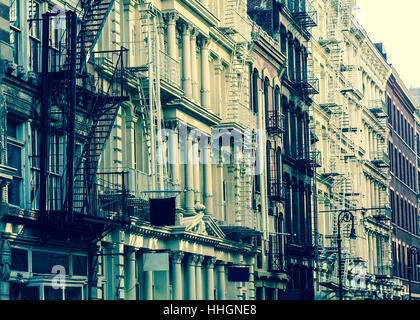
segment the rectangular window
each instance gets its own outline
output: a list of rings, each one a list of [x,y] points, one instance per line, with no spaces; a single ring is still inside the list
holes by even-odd
[[[37,251],[32,251],[32,270],[34,273],[51,274],[53,266],[60,265],[64,267],[67,274],[69,271],[69,255],[65,254],[54,253]]]
[[[23,249],[11,248],[11,259],[12,263],[11,266],[11,270],[18,271],[28,272],[28,251]]]
[[[19,59],[19,55],[21,42],[21,25],[20,21],[21,19],[20,0],[11,0],[9,10],[10,32],[10,43],[13,48],[13,61],[16,65],[20,63]]]
[[[38,2],[32,0],[28,0],[28,11],[29,21],[28,23],[29,27],[30,49],[29,69],[35,72],[40,72],[40,12],[40,6]]]
[[[87,276],[87,256],[73,255],[73,275],[82,276]]]
[[[8,203],[13,205],[20,206],[21,198],[22,171],[22,148],[24,144],[23,142],[17,139],[18,124],[15,122],[8,119],[7,124],[7,165],[10,167],[16,169],[13,175],[13,179],[8,186]]]
[[[31,210],[39,210],[40,175],[40,131],[37,129],[32,127],[31,138],[31,148],[32,148],[30,157],[31,171]]]

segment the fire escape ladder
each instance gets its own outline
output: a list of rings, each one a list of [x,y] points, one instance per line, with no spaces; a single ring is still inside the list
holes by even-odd
[[[75,181],[74,208],[75,212],[83,213],[87,214],[89,211],[96,214],[96,208],[94,207],[95,195],[90,193],[95,191],[96,175],[100,158],[106,143],[111,133],[121,102],[127,99],[123,94],[123,90],[122,85],[124,73],[123,56],[124,49],[121,49],[107,89],[103,91],[103,75],[98,77],[96,88],[100,88],[97,93],[92,93],[93,97],[87,122],[91,122],[90,129],[87,129],[88,135],[84,145],[81,157],[75,171]]]
[[[85,70],[86,63],[89,59],[101,33],[108,16],[113,6],[115,0],[87,0],[84,6],[85,6],[80,29],[77,40],[77,70],[80,74]]]

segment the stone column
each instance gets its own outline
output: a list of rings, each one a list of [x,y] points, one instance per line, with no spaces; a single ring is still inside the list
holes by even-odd
[[[174,120],[166,122],[166,127],[171,130],[168,138],[169,146],[169,152],[168,156],[169,160],[169,164],[171,169],[171,178],[174,185],[175,189],[180,190],[180,174],[179,167],[180,163],[179,154],[179,125],[178,121]],[[176,208],[178,209],[181,207],[180,202],[180,195],[176,199]]]
[[[128,251],[127,262],[127,276],[126,295],[126,299],[129,300],[136,300],[136,283],[137,285],[136,276],[136,253],[137,249],[133,247],[129,247]]]
[[[205,109],[210,109],[210,87],[209,52],[209,40],[206,38],[202,38],[201,41],[201,77],[201,104]]]
[[[217,272],[218,276],[217,279],[218,283],[217,294],[217,299],[220,300],[225,300],[226,298],[226,289],[225,270],[225,264],[226,263],[222,262],[217,265]]]
[[[222,74],[223,66],[220,62],[215,68],[216,86],[217,96],[215,110],[214,110],[217,115],[221,117],[222,115],[222,108],[223,108],[222,104],[223,100],[222,95]]]
[[[186,199],[185,208],[187,213],[193,214],[195,212],[194,207],[194,179],[193,168],[192,157],[194,153],[193,152],[193,141],[191,137],[187,138],[186,162],[186,174],[185,179]]]
[[[212,181],[213,177],[212,172],[211,147],[211,143],[207,143],[207,145],[204,145],[202,149],[203,150],[202,161],[204,168],[204,172],[203,176],[204,184],[203,201],[206,208],[206,213],[212,216],[213,212],[213,194]]]
[[[202,265],[204,258],[204,256],[200,255],[198,255],[196,265],[196,299],[199,300],[203,300],[203,295],[202,276]]]
[[[10,245],[8,240],[4,240],[0,248],[0,300],[10,300],[10,284],[9,279],[10,281],[11,265],[11,250]]]
[[[116,289],[116,300],[125,300],[124,268],[124,231],[120,231],[116,233],[116,237],[114,241],[116,242],[115,251],[114,253],[118,253],[115,257],[115,267]]]
[[[201,202],[200,191],[200,179],[201,181],[200,172],[199,149],[199,143],[198,139],[194,139],[193,144],[193,152],[192,156],[193,164],[194,184],[195,203],[199,203]]]
[[[168,55],[172,58],[177,60],[176,39],[176,22],[178,18],[178,14],[174,12],[166,14],[166,18],[168,26]]]
[[[193,100],[197,103],[199,103],[200,99],[199,94],[198,77],[197,62],[197,49],[196,45],[197,37],[196,39],[197,33],[196,28],[192,28],[191,35],[191,59],[192,91],[192,96]]]
[[[187,257],[187,263],[188,283],[188,300],[196,300],[196,269],[195,271],[197,260],[198,260],[198,256],[194,254],[192,254]]]
[[[153,300],[153,271],[144,271],[144,300]]]
[[[172,253],[172,287],[173,299],[176,300],[182,300],[183,298],[182,287],[183,289],[182,276],[182,259],[184,256],[184,252],[180,251],[176,251]]]
[[[215,299],[214,294],[214,265],[216,261],[216,257],[210,257],[207,259],[206,266],[207,273],[206,286],[206,299],[209,300],[213,300]]]
[[[135,141],[135,133],[134,126],[137,119],[130,114],[126,119],[126,142],[128,146],[129,147],[124,146],[126,153],[126,160],[125,166],[128,168],[134,168],[135,159],[135,155],[134,151],[135,151],[134,145]]]
[[[183,67],[183,88],[185,96],[191,98],[192,96],[191,70],[191,44],[190,37],[191,27],[188,23],[183,23],[181,28],[182,32],[183,40],[183,59],[182,63]]]

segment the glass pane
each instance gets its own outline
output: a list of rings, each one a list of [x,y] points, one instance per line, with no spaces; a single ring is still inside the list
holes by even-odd
[[[38,273],[51,274],[53,266],[60,265],[64,267],[67,274],[69,267],[69,256],[64,254],[60,254],[44,252],[33,251],[32,256],[32,267],[34,273]]]
[[[66,287],[65,290],[65,300],[81,300],[82,298],[82,287]]]
[[[11,270],[20,271],[28,271],[28,254],[27,250],[12,248],[11,249],[11,258],[12,262],[11,266]]]
[[[21,291],[21,296],[22,300],[38,300],[40,299],[39,294],[39,288],[38,286],[35,286],[31,287],[23,287]]]
[[[10,32],[10,45],[12,46],[13,50],[13,61],[15,64],[19,64],[19,38],[20,32],[17,31],[13,29],[11,29]]]
[[[17,137],[17,124],[8,119],[7,122],[7,134],[8,136],[16,139]]]
[[[20,205],[20,185],[21,179],[17,178],[13,178],[13,180],[9,183],[8,188],[8,203],[11,204],[18,206]]]
[[[11,26],[20,27],[20,15],[19,0],[11,0],[10,3],[9,12],[10,16],[9,18]]]
[[[86,256],[82,256],[74,255],[73,258],[73,275],[87,276],[87,258]]]
[[[7,152],[8,166],[17,169],[16,175],[21,175],[21,148],[17,146],[8,143],[7,148]]]
[[[52,287],[48,286],[44,286],[44,300],[63,300],[63,289],[55,289]]]

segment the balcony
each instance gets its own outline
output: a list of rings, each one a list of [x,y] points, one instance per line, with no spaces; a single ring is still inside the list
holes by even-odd
[[[127,168],[116,170],[104,170],[96,174],[96,192],[95,215],[97,217],[111,219],[129,220],[134,217],[139,219],[149,220],[148,211],[148,201],[151,193],[155,197],[174,196],[174,192],[177,187],[168,178],[164,177],[160,180],[158,176],[144,173],[138,170]]]
[[[219,221],[219,224],[224,233],[228,235],[234,234],[244,236],[251,234],[256,234],[260,233],[261,225],[260,216],[257,211],[250,208],[233,208],[234,210],[230,212],[229,208],[227,208],[226,220],[222,221]]]
[[[158,68],[159,70],[160,80],[179,89],[183,88],[182,87],[181,76],[181,65],[179,61],[171,57],[164,51],[160,50],[159,55]],[[149,59],[149,51],[147,45],[147,41],[142,41],[139,46],[139,59],[137,62],[133,62],[134,67],[128,68],[129,70],[136,71],[140,71],[144,73],[144,81],[143,85],[147,91],[148,89],[148,79],[147,74],[149,67],[153,62],[153,56],[151,62]]]
[[[368,103],[368,109],[378,118],[386,118],[388,117],[387,112],[386,105],[384,101],[377,99],[379,100],[369,100]]]
[[[381,168],[386,168],[390,167],[390,160],[388,155],[389,154],[384,151],[383,150],[381,151],[371,152],[371,158],[370,156],[371,161],[376,167]]]
[[[272,111],[268,111],[266,115],[266,129],[269,134],[275,135],[279,135],[284,132],[284,122],[285,118],[284,115],[278,114],[278,112]]]
[[[297,91],[301,93],[305,96],[317,94],[319,94],[319,79],[315,78],[311,78],[307,79],[304,79],[300,81],[296,81],[294,84]]]
[[[278,179],[273,179],[269,177],[267,177],[268,184],[267,189],[267,194],[269,199],[276,201],[284,201],[286,198],[287,187],[285,183],[283,183],[285,182],[279,183]]]
[[[313,151],[309,152],[305,150],[304,151],[300,150],[298,152],[297,159],[301,164],[310,167],[321,167],[322,165],[321,156],[321,152],[319,151]]]
[[[160,54],[160,74],[161,80],[165,81],[170,84],[178,88],[181,88],[181,67],[179,62],[168,55],[165,52],[161,51]]]
[[[371,213],[374,218],[381,221],[387,221],[392,219],[392,210],[389,208],[386,207],[386,205],[383,209],[379,209],[375,210]]]
[[[317,26],[317,12],[310,2],[306,0],[299,4],[299,6],[297,1],[292,11],[292,15],[293,17],[298,23],[301,27],[306,28],[304,29],[311,28]]]
[[[247,106],[243,104],[238,101],[232,101],[228,109],[226,120],[228,122],[236,123],[240,125],[245,128],[257,128],[257,118],[255,113]]]
[[[230,35],[235,38],[238,43],[251,42],[251,33],[252,25],[251,21],[246,14],[243,16],[236,10],[236,6],[232,0],[230,5],[229,3],[225,9],[223,22],[219,28],[222,33],[226,35]]]
[[[280,236],[276,234],[277,235],[270,235],[269,243],[268,262],[269,271],[274,272],[286,272],[287,268],[287,262],[286,257],[282,252],[282,240]]]
[[[392,267],[389,265],[383,265],[381,266],[375,266],[374,269],[374,274],[377,280],[378,279],[383,279],[390,278],[392,275]]]

